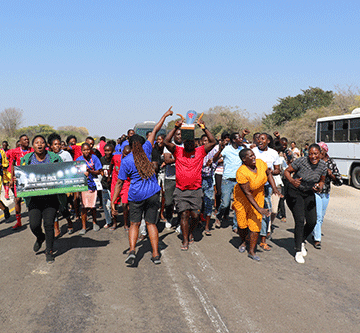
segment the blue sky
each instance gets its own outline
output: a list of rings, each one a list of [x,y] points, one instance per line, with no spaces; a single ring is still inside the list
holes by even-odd
[[[171,104],[174,111],[185,114],[190,108],[201,112],[218,105],[236,105],[254,115],[270,112],[278,98],[297,94],[311,86],[318,86],[325,90],[334,90],[336,85],[344,89],[348,86],[359,87],[360,69],[359,63],[360,53],[360,2],[356,1],[269,1],[87,1],[3,1],[0,5],[0,108],[16,107],[24,110],[24,126],[46,123],[55,127],[67,125],[84,126],[93,134],[116,138],[137,122],[159,119]]]

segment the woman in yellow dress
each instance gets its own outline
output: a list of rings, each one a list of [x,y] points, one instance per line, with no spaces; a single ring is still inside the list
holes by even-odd
[[[248,230],[250,240],[248,257],[259,262],[260,258],[255,253],[256,246],[261,228],[262,215],[270,216],[270,211],[264,208],[264,185],[269,182],[273,190],[274,194],[282,196],[277,189],[271,172],[266,163],[261,160],[256,158],[254,153],[251,149],[245,148],[240,151],[239,156],[243,163],[237,172],[236,177],[237,184],[234,188],[234,202],[233,207],[235,211],[239,229],[239,234],[242,241],[239,250],[242,254],[246,249],[246,245],[245,241],[248,235]]]

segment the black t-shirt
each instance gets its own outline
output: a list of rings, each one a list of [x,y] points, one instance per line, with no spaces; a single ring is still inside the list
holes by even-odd
[[[111,189],[111,176],[109,168],[110,170],[111,159],[108,161],[104,156],[100,158],[100,162],[101,161],[103,167],[102,167],[104,174],[101,181],[103,188],[108,190]]]
[[[96,156],[100,159],[102,158],[102,156],[100,152],[98,152],[100,151],[95,148],[94,148],[92,149]]]

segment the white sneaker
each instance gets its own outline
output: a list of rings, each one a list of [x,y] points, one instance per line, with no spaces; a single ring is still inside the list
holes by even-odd
[[[172,224],[170,222],[166,221],[165,224],[165,228],[167,229],[171,229],[172,228]]]
[[[307,256],[307,251],[305,247],[305,243],[302,243],[301,250],[302,255],[303,257]]]
[[[304,256],[303,258],[302,252],[296,252],[295,259],[296,262],[299,263],[305,263]]]
[[[182,233],[180,226],[180,224],[176,229],[175,231],[179,234],[181,235]]]

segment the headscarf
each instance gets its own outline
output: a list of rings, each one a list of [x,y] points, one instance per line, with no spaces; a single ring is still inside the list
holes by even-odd
[[[319,142],[318,144],[325,152],[329,152],[327,151],[329,150],[327,144],[324,142]]]

